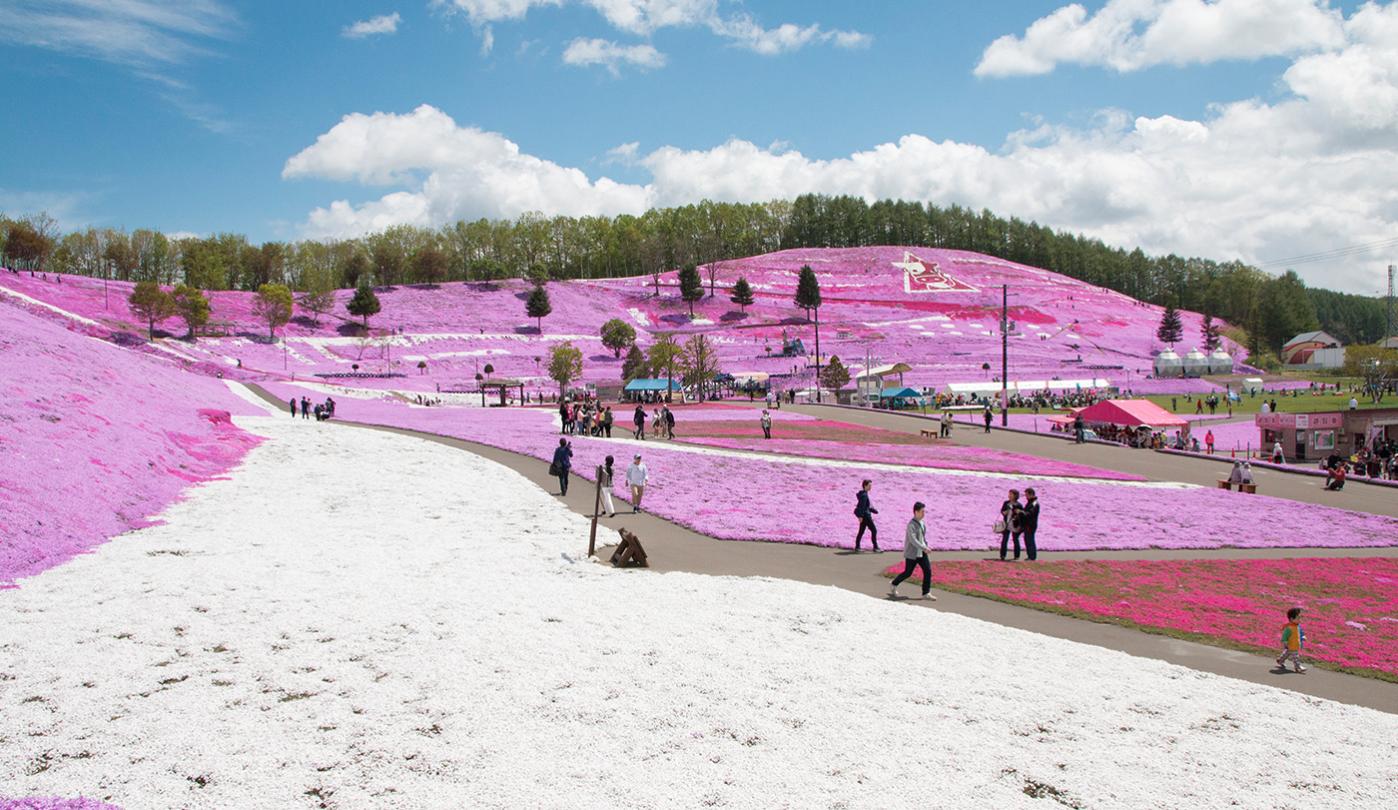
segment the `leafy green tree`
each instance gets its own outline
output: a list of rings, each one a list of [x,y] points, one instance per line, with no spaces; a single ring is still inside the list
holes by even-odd
[[[1163,343],[1173,345],[1182,339],[1182,324],[1180,315],[1173,305],[1167,302],[1155,337]]]
[[[56,248],[55,240],[29,221],[22,219],[10,223],[6,244],[6,254],[20,266],[31,271],[37,269],[42,270],[47,259]]]
[[[620,358],[622,351],[635,344],[636,332],[631,325],[618,318],[613,318],[604,323],[600,331],[601,343],[607,348],[613,350],[615,357]]]
[[[1274,351],[1280,349],[1286,341],[1298,334],[1319,329],[1319,323],[1312,301],[1306,293],[1305,285],[1294,271],[1288,271],[1281,276],[1270,280],[1263,287],[1259,310],[1266,346]]]
[[[720,371],[717,353],[711,341],[702,334],[697,334],[690,338],[685,345],[682,357],[682,371],[685,384],[696,388],[702,398],[708,386]]]
[[[362,250],[356,248],[345,260],[342,271],[343,275],[342,280],[345,285],[357,289],[362,286],[370,283],[370,278],[373,271],[372,263]]]
[[[647,352],[646,362],[649,372],[658,376],[663,370],[667,380],[666,398],[668,402],[671,396],[670,388],[675,375],[676,366],[683,350],[672,333],[661,333],[656,337],[656,341],[650,346]]]
[[[548,293],[543,284],[537,284],[530,293],[526,302],[526,315],[536,319],[537,331],[542,335],[542,319],[552,313],[551,304]]]
[[[211,313],[210,303],[201,289],[184,284],[176,285],[172,295],[176,312],[186,324],[188,330],[186,338],[190,340],[194,339],[196,330],[208,323]]]
[[[346,306],[349,315],[362,318],[365,329],[367,329],[369,317],[381,311],[381,304],[373,290],[361,276],[361,281],[354,294]]]
[[[448,256],[435,244],[428,244],[417,251],[412,258],[412,266],[415,279],[418,283],[427,284],[438,284],[446,278],[449,266]]]
[[[153,340],[154,324],[172,317],[176,312],[175,300],[154,281],[143,281],[136,284],[128,299],[129,308],[134,315],[148,323],[148,338]]]
[[[837,355],[832,355],[827,366],[823,370],[821,376],[821,385],[831,389],[837,391],[850,382],[849,372]]]
[[[548,369],[549,377],[560,384],[560,396],[566,395],[568,387],[571,382],[580,378],[583,370],[583,356],[581,351],[568,342],[564,342],[553,346],[550,350]]]
[[[293,312],[293,297],[290,289],[283,284],[263,284],[258,287],[255,295],[252,308],[253,313],[269,325],[269,337],[275,339],[275,330],[289,322]]]
[[[753,291],[749,283],[745,277],[740,277],[736,282],[732,291],[731,301],[741,307],[743,312],[745,312],[746,306],[754,304],[755,299]]]
[[[693,265],[687,265],[679,271],[679,282],[681,297],[689,306],[690,318],[694,318],[694,303],[704,297],[703,285],[697,268]]]
[[[622,379],[626,382],[639,378],[645,378],[648,374],[645,357],[638,345],[632,343],[622,364]]]
[[[333,310],[335,302],[335,287],[331,269],[319,266],[303,272],[301,279],[304,290],[297,298],[297,303],[305,310],[313,313],[315,325],[319,325],[320,316]]]

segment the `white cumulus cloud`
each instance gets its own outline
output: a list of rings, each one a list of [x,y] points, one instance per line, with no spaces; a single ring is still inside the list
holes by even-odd
[[[621,65],[625,64],[647,69],[662,67],[666,62],[666,56],[649,44],[623,45],[611,41],[594,38],[578,38],[569,43],[562,55],[562,61],[566,64],[574,66],[603,66],[613,75],[619,75]]]
[[[597,11],[615,30],[640,36],[648,36],[665,27],[706,27],[713,33],[737,46],[764,55],[775,55],[800,49],[813,44],[828,44],[847,49],[868,47],[873,38],[863,32],[824,28],[817,24],[802,26],[786,22],[773,28],[765,28],[749,14],[741,13],[725,16],[720,10],[718,0],[571,0]],[[461,12],[478,30],[489,23],[522,19],[535,7],[558,7],[570,0],[433,0],[435,5]],[[573,42],[605,42],[579,39]],[[616,65],[615,61],[592,63]]]
[[[1287,94],[1276,102],[1245,99],[1216,104],[1198,121],[1168,115],[1137,117],[1107,109],[1089,126],[1038,125],[990,145],[935,139],[915,133],[842,156],[814,157],[778,144],[762,146],[736,138],[709,148],[689,149],[664,145],[646,150],[632,141],[610,150],[602,159],[649,175],[642,182],[620,183],[524,153],[503,135],[460,125],[435,107],[423,106],[407,114],[350,115],[289,161],[282,174],[390,187],[384,197],[357,205],[343,199],[311,212],[302,230],[312,236],[354,235],[400,222],[437,226],[459,218],[510,217],[535,210],[548,214],[637,214],[648,208],[701,201],[763,201],[811,192],[902,199],[984,208],[1155,252],[1260,262],[1390,239],[1398,225],[1398,51],[1398,4],[1364,6],[1344,23],[1345,47],[1298,57],[1280,77]],[[1302,275],[1330,286],[1373,292],[1372,276],[1389,258],[1300,265]]]
[[[402,18],[397,11],[391,14],[382,15],[355,22],[342,30],[342,37],[353,39],[360,39],[378,35],[388,35],[396,33]]]
[[[1343,15],[1326,0],[1110,0],[1094,14],[1078,3],[1067,5],[1032,23],[1022,36],[1006,35],[995,40],[986,49],[974,71],[977,76],[994,77],[1046,74],[1061,64],[1100,66],[1125,73],[1161,64],[1176,65],[1302,54],[1344,45]]]

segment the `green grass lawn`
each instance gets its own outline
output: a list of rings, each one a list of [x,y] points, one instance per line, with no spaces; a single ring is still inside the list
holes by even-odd
[[[1359,409],[1369,409],[1379,407],[1398,407],[1398,399],[1388,397],[1380,404],[1374,405],[1361,395],[1352,395],[1346,390],[1337,394],[1330,392],[1317,396],[1308,391],[1297,391],[1298,396],[1292,396],[1290,392],[1253,396],[1243,395],[1241,401],[1233,404],[1234,415],[1257,414],[1263,401],[1276,400],[1278,413],[1295,413],[1335,412],[1348,410],[1350,397],[1354,396],[1359,400]],[[1192,400],[1186,400],[1184,395],[1149,395],[1144,397],[1170,411],[1173,399],[1177,407],[1176,412],[1182,414],[1193,414],[1196,406]],[[1220,412],[1226,411],[1226,402],[1220,401]]]

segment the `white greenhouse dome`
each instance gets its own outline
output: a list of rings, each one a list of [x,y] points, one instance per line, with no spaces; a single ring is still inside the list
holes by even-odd
[[[1182,362],[1184,375],[1194,377],[1209,373],[1210,369],[1210,363],[1208,357],[1201,352],[1196,348],[1192,348],[1185,356]]]
[[[1234,366],[1233,357],[1221,348],[1217,348],[1208,358],[1209,373],[1214,374],[1228,374],[1233,372]]]
[[[1156,377],[1176,377],[1181,376],[1183,369],[1183,363],[1179,356],[1169,348],[1158,354],[1154,361],[1154,373]]]

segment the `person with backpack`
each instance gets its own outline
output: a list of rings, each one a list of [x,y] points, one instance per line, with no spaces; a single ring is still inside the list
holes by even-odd
[[[560,438],[559,446],[555,449],[549,471],[551,475],[558,477],[560,484],[560,496],[567,496],[569,474],[573,452],[566,438]]]
[[[935,602],[938,598],[930,594],[931,572],[926,539],[926,529],[924,521],[925,504],[916,501],[913,507],[913,517],[909,522],[905,535],[905,570],[893,579],[889,593],[890,597],[895,598],[899,596],[897,587],[908,578],[914,570],[920,568],[923,577],[922,588],[922,599]]]
[[[855,540],[855,552],[860,551],[861,544],[865,529],[869,531],[872,549],[876,553],[881,551],[877,542],[877,529],[871,515],[879,513],[877,509],[872,506],[869,493],[872,486],[872,480],[866,479],[862,483],[861,488],[857,493],[857,502],[853,513],[859,520],[859,525]]]

